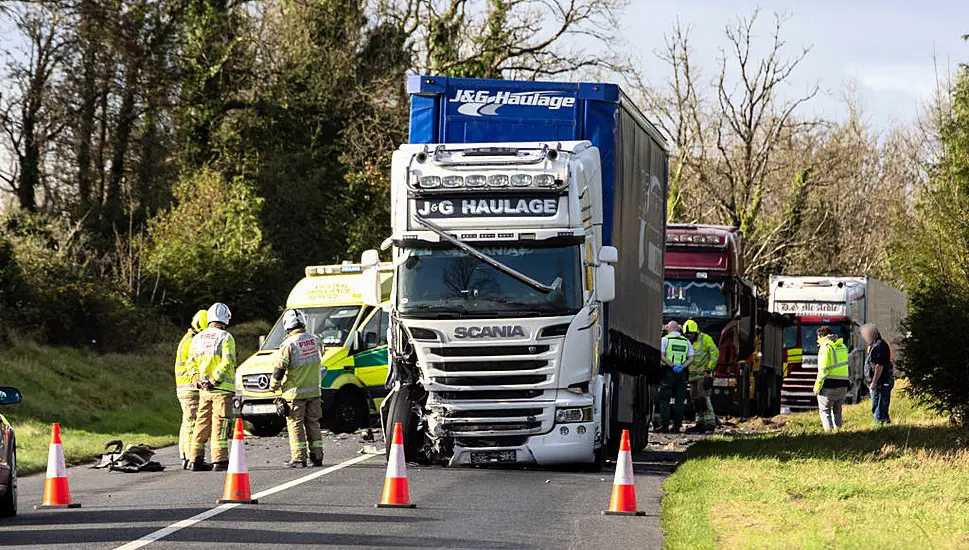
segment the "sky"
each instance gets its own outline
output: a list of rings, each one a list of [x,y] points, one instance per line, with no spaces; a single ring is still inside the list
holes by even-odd
[[[677,20],[692,28],[691,39],[694,51],[694,61],[708,80],[716,75],[720,47],[726,47],[725,25],[760,8],[755,37],[764,47],[769,47],[774,11],[789,16],[782,32],[788,54],[794,57],[806,46],[812,49],[795,72],[785,93],[792,97],[800,95],[817,83],[822,91],[805,109],[805,113],[841,119],[845,113],[842,99],[846,84],[853,81],[871,123],[880,129],[916,121],[922,108],[936,88],[936,62],[941,76],[956,69],[961,62],[969,62],[969,44],[960,37],[969,33],[969,0],[763,0],[759,2],[740,0],[631,0],[625,12],[621,32],[627,47],[636,54],[650,84],[660,85],[669,74],[666,66],[654,53],[664,47],[664,40]]]

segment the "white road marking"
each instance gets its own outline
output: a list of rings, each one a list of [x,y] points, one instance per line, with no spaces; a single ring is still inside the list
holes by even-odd
[[[189,518],[170,525],[131,542],[118,547],[114,550],[135,550],[166,537],[178,531],[192,526],[200,522],[214,517],[242,505],[238,503],[223,504]],[[357,457],[291,481],[252,495],[252,499],[260,499],[294,487],[369,459],[376,455],[362,455]]]

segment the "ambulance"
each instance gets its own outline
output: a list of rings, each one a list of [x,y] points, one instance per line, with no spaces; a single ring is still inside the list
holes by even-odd
[[[324,346],[322,373],[323,427],[337,433],[349,433],[370,425],[370,417],[376,414],[387,392],[385,385],[388,369],[387,329],[389,322],[388,308],[367,304],[376,302],[369,298],[365,304],[363,289],[366,271],[362,264],[346,262],[339,265],[308,266],[305,270],[305,277],[297,283],[288,296],[286,307],[302,309],[307,321],[307,330],[319,336]],[[269,334],[261,338],[259,350],[237,368],[236,393],[233,404],[235,414],[243,419],[252,435],[267,437],[275,436],[285,428],[285,419],[277,415],[274,399],[281,394],[270,390],[271,377],[278,360],[278,350],[286,335],[281,315]],[[380,282],[381,301],[389,300],[392,281],[392,264],[376,264],[374,271]]]

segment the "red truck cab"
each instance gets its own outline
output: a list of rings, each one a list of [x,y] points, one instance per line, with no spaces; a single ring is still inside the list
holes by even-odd
[[[743,417],[748,416],[753,392],[753,375],[757,366],[757,316],[758,304],[756,287],[744,278],[743,249],[743,236],[737,228],[711,225],[668,224],[666,234],[666,258],[664,288],[664,321],[675,320],[682,324],[689,319],[695,320],[701,330],[718,340],[720,355],[714,374],[714,389],[713,398],[715,410]]]

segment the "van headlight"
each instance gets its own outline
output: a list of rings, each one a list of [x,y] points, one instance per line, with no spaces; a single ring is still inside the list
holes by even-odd
[[[556,409],[555,418],[556,424],[572,423],[585,422],[589,422],[593,420],[593,407],[589,406],[588,407],[562,408]]]

